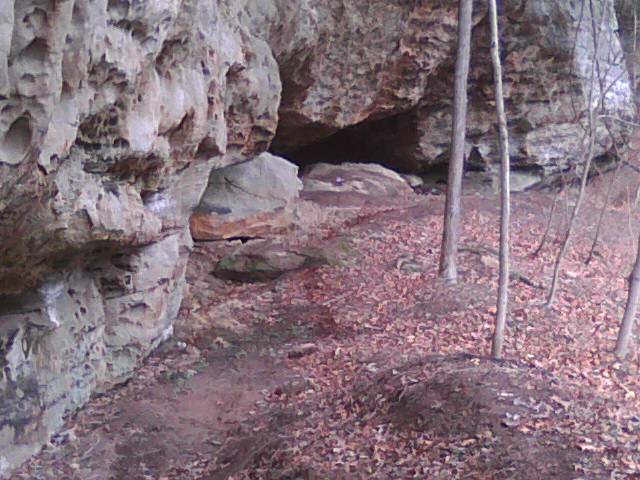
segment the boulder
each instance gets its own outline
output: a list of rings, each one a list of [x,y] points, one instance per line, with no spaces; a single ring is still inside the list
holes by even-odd
[[[401,176],[409,186],[415,189],[421,186],[425,183],[423,178],[417,175],[409,174],[401,174]]]
[[[191,217],[190,223],[192,236],[196,241],[226,239],[242,237],[260,237],[281,232],[287,229],[293,222],[293,208],[303,184],[298,178],[298,167],[283,159],[267,153],[263,153],[252,160],[221,169],[214,169],[210,176],[208,186],[197,209]]]
[[[637,47],[640,37],[640,31],[637,27],[637,3],[633,0],[614,0],[619,27],[619,32],[623,49],[625,54],[625,61],[634,92],[640,91],[640,78],[638,68],[640,64],[640,51]],[[637,94],[635,99],[637,104],[639,99]]]
[[[429,1],[418,2],[377,0],[351,0],[343,2],[306,0],[295,2],[275,2],[278,7],[274,16],[283,27],[269,31],[268,42],[276,47],[275,54],[280,65],[284,89],[277,135],[273,147],[277,151],[291,152],[303,146],[312,144],[348,127],[405,112],[419,104],[433,76],[439,72],[440,67],[454,56],[457,32],[457,6],[455,2]],[[283,38],[296,40],[295,50],[283,43]],[[479,4],[476,17],[478,22],[486,8]]]
[[[290,348],[287,353],[287,357],[291,359],[299,359],[313,354],[317,352],[318,348],[316,344],[312,343],[302,343],[304,344],[297,345]]]
[[[570,2],[528,2],[519,0],[505,3],[502,22],[503,78],[510,137],[510,153],[512,168],[543,177],[572,169],[583,160],[587,145],[584,138],[588,123],[588,109],[591,92],[601,106],[597,114],[629,119],[633,119],[634,93],[624,61],[624,52],[618,32],[618,23],[613,1],[595,2],[595,25],[602,24],[606,41],[601,40],[598,51],[594,53],[591,15],[587,7],[581,15],[581,4]],[[470,109],[467,144],[467,164],[497,174],[499,159],[490,56],[490,35],[487,21],[483,19],[474,30],[472,42],[474,46],[470,77]],[[416,126],[416,136],[406,144],[411,146],[405,158],[412,158],[416,168],[449,161],[449,139],[447,126],[451,126],[450,85],[444,75],[432,84],[430,92],[405,122]],[[613,144],[624,145],[629,139],[630,129],[622,123],[609,121],[610,135],[604,120],[597,120],[595,127],[596,141],[594,153],[596,157],[615,152]],[[599,65],[601,78],[591,83],[591,67],[594,54]]]
[[[245,245],[234,252],[222,258],[215,267],[212,274],[221,279],[247,283],[268,281],[276,279],[287,273],[324,264],[328,260],[319,252],[314,250],[294,251],[279,245],[264,245],[259,243]]]
[[[341,208],[351,208],[383,203],[388,203],[390,199],[398,200],[413,194],[413,190],[409,185],[399,174],[380,165],[371,164],[348,163],[337,165],[321,163],[310,167],[303,176],[304,187],[300,198],[322,205]]]
[[[188,229],[189,217],[204,191],[211,170],[249,159],[266,150],[276,130],[282,85],[273,52],[263,39],[253,35],[243,6],[233,2],[162,0],[147,2],[92,0],[9,0],[0,2],[0,270],[0,478],[37,451],[63,423],[65,417],[84,404],[94,393],[126,380],[145,357],[170,334],[185,290],[185,268],[193,243]]]

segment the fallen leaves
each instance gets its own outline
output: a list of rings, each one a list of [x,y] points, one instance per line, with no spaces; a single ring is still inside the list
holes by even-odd
[[[288,298],[303,295],[314,302],[330,306],[337,323],[352,333],[343,338],[340,334],[326,339],[329,355],[317,357],[312,363],[302,359],[295,368],[314,378],[315,394],[305,398],[309,427],[294,426],[297,453],[286,461],[332,478],[339,471],[399,478],[411,471],[432,477],[437,472],[456,472],[476,456],[491,455],[496,435],[467,437],[457,440],[422,436],[416,432],[401,438],[387,425],[374,425],[380,411],[410,401],[424,377],[412,377],[402,373],[403,362],[436,352],[447,354],[466,352],[482,355],[488,347],[495,308],[495,263],[490,255],[469,256],[460,264],[462,284],[451,290],[439,288],[436,273],[440,223],[429,220],[389,220],[374,215],[375,223],[358,225],[362,229],[375,229],[376,235],[368,237],[356,229],[349,232],[352,247],[359,252],[363,261],[339,269],[324,268],[310,290],[300,291],[295,281],[284,281]],[[513,248],[519,271],[532,282],[513,282],[512,293],[514,300],[507,344],[508,355],[534,363],[538,369],[556,375],[558,385],[568,381],[571,389],[592,389],[593,395],[550,394],[544,401],[513,395],[510,391],[497,392],[497,398],[510,402],[516,410],[505,412],[499,423],[516,434],[544,441],[558,435],[572,438],[581,431],[590,435],[623,421],[606,409],[591,411],[590,403],[600,394],[612,404],[634,400],[638,381],[623,384],[611,375],[616,368],[606,352],[614,332],[617,315],[602,307],[615,298],[615,308],[624,296],[608,297],[618,284],[609,280],[624,263],[622,257],[611,259],[603,247],[603,257],[594,261],[587,270],[581,262],[581,243],[576,241],[565,262],[569,270],[555,312],[541,308],[544,292],[538,287],[547,279],[544,264],[551,265],[553,244],[549,244],[539,257],[525,261],[538,238],[539,230],[530,223],[520,225]],[[621,465],[620,454],[608,454],[606,462],[597,459],[612,445],[624,445],[624,437],[618,434],[592,442],[577,440],[562,447],[586,455],[578,462],[583,473]],[[388,393],[385,385],[376,398],[376,409],[366,413],[352,400],[354,385],[363,384],[374,390],[379,373],[389,370],[398,376],[398,389]],[[497,245],[497,232],[475,229],[479,218],[473,209],[467,212],[465,241],[491,249]],[[406,262],[414,258],[431,267],[417,273],[389,261],[399,258]],[[435,402],[429,415],[419,417],[423,420],[447,404]],[[242,474],[259,479],[260,467]],[[488,292],[471,297],[479,286]],[[470,364],[480,366],[480,359],[471,359]],[[536,211],[530,218],[542,220]]]
[[[505,351],[508,360],[497,365],[486,360],[495,312],[496,262],[486,251],[495,250],[498,240],[496,211],[490,199],[466,201],[463,244],[485,249],[481,255],[460,255],[460,285],[445,286],[436,278],[441,227],[439,199],[425,199],[416,207],[363,212],[358,223],[324,229],[320,238],[311,239],[322,249],[338,242],[357,254],[357,260],[299,272],[266,285],[225,285],[192,293],[197,312],[186,320],[209,328],[215,321],[248,338],[241,348],[252,349],[275,331],[287,333],[263,354],[283,360],[292,378],[260,393],[263,399],[248,409],[242,432],[260,432],[273,440],[247,449],[253,456],[228,478],[462,478],[468,474],[469,478],[493,478],[542,478],[538,469],[549,468],[548,478],[606,478],[624,478],[640,469],[640,381],[637,352],[623,365],[608,352],[614,343],[620,308],[624,307],[624,274],[628,268],[626,239],[608,238],[599,247],[601,254],[586,267],[584,261],[591,237],[583,224],[567,255],[557,304],[553,311],[541,307],[545,292],[538,287],[548,281],[555,247],[551,237],[538,256],[533,256],[544,227],[544,195],[534,193],[514,199],[513,261],[520,275],[530,281],[512,281],[512,301]],[[235,361],[245,361],[246,353],[221,335],[201,336],[201,343],[235,351]],[[192,382],[190,366],[179,369],[179,378]],[[240,426],[234,424],[227,434],[233,440]],[[200,457],[189,472],[202,471]],[[207,275],[205,255],[201,274]],[[158,372],[160,378],[174,373]]]

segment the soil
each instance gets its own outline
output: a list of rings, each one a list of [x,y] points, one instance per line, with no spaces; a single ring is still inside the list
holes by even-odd
[[[496,250],[498,230],[496,196],[469,194],[464,198],[464,229],[458,285],[442,285],[436,274],[444,196],[422,194],[396,205],[374,205],[316,229],[312,234],[296,232],[279,240],[283,249],[310,247],[323,251],[330,260],[326,265],[290,272],[276,280],[247,284],[221,280],[211,275],[212,266],[240,244],[231,242],[198,244],[188,267],[189,289],[173,339],[156,352],[128,383],[92,400],[88,406],[68,419],[66,430],[14,475],[13,479],[325,479],[356,478],[509,479],[640,478],[640,411],[639,358],[636,349],[624,365],[610,355],[626,293],[624,278],[631,266],[638,224],[631,192],[638,179],[629,172],[617,177],[597,256],[587,267],[584,262],[611,177],[595,179],[565,263],[558,303],[553,309],[540,308],[566,215],[560,207],[549,242],[535,255],[555,193],[527,192],[513,196],[514,268],[534,284],[514,278],[505,362],[487,359],[494,313],[497,269],[482,251]]]

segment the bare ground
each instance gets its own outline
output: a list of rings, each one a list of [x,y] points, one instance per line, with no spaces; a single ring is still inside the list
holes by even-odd
[[[551,310],[540,307],[548,281],[564,214],[559,215],[551,241],[534,257],[553,195],[533,192],[514,196],[514,258],[519,277],[512,281],[512,305],[506,345],[507,362],[487,360],[493,320],[497,271],[491,252],[498,245],[497,205],[495,199],[472,195],[465,198],[465,226],[459,285],[443,285],[436,279],[443,197],[418,195],[408,204],[369,206],[340,223],[326,224],[311,236],[293,234],[281,241],[287,248],[310,245],[327,253],[328,265],[296,272],[266,283],[242,284],[218,280],[209,273],[218,258],[235,246],[219,244],[198,245],[189,265],[190,294],[183,307],[175,338],[149,359],[129,383],[96,399],[68,421],[67,430],[13,476],[17,479],[177,479],[503,478],[507,479],[640,478],[640,388],[637,351],[622,365],[610,354],[626,294],[625,281],[633,255],[638,219],[628,213],[637,177],[621,175],[606,216],[603,240],[593,263],[584,264],[594,230],[592,224],[606,191],[607,180],[596,180],[566,262],[557,305]]]

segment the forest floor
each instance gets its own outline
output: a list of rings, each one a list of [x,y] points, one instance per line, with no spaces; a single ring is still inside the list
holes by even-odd
[[[150,358],[129,383],[98,398],[68,420],[67,430],[54,438],[44,451],[15,474],[15,479],[391,479],[398,478],[461,479],[640,478],[640,354],[635,347],[624,364],[611,355],[626,298],[626,280],[636,249],[638,219],[630,213],[638,175],[631,171],[619,175],[595,257],[585,265],[599,212],[611,175],[594,181],[563,267],[557,302],[551,310],[543,306],[566,211],[561,201],[549,241],[534,255],[544,231],[554,194],[535,192],[513,195],[513,250],[515,276],[512,280],[510,318],[506,334],[505,361],[488,360],[495,310],[499,210],[496,197],[466,195],[458,285],[446,285],[436,279],[444,197],[416,195],[410,202],[366,207],[342,222],[323,226],[312,237],[283,239],[286,248],[295,249],[303,242],[326,254],[327,264],[294,272],[268,282],[244,284],[219,280],[210,274],[213,265],[231,247],[216,243],[199,245],[192,257],[188,273],[191,293],[185,302],[175,338]]]

